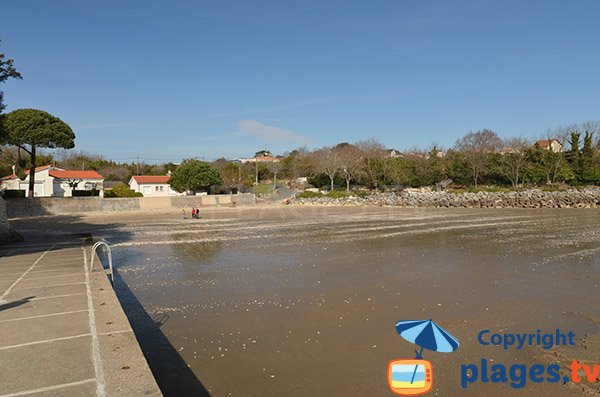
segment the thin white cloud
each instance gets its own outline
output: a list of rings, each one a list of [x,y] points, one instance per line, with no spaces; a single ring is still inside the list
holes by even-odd
[[[267,143],[275,141],[282,142],[291,142],[301,144],[308,144],[314,142],[311,138],[288,131],[284,129],[262,124],[255,120],[242,120],[238,122],[238,129],[244,133],[266,141]]]

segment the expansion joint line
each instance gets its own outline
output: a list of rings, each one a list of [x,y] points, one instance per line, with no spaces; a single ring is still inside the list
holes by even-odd
[[[87,255],[83,243],[81,249],[82,249],[84,261],[85,279],[89,317],[90,333],[92,337],[92,351],[97,387],[97,397],[106,397],[106,389],[101,358],[99,345],[98,332],[97,333],[95,314],[93,304],[93,300],[90,283],[90,273],[88,267]]]

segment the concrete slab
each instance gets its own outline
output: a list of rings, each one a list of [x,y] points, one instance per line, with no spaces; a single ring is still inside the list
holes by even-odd
[[[65,285],[59,286],[47,287],[38,287],[14,290],[5,297],[5,300],[17,300],[27,296],[35,296],[36,298],[57,296],[67,294],[77,294],[75,293],[85,294],[86,288],[84,283],[79,283],[77,284]]]
[[[54,273],[56,272],[48,273],[50,272],[38,273],[30,272],[27,276],[27,281],[38,280],[38,279],[43,280],[47,280],[60,279],[69,276],[77,276],[81,277],[81,281],[85,282],[85,272],[77,272],[73,271],[66,272],[59,274]]]
[[[66,396],[89,397],[97,397],[97,388],[95,378],[83,383],[77,382],[74,384],[66,385],[62,385],[52,390],[48,390],[35,393],[34,397],[62,397]]]
[[[11,283],[12,285],[16,279],[15,277],[15,280],[10,280],[0,281],[0,291],[3,291],[10,287]]]
[[[2,337],[0,340],[0,350],[4,349],[8,346],[12,346],[22,344],[86,334],[90,333],[89,320],[87,312],[78,312],[55,317],[48,317],[29,319],[17,321],[0,322],[0,334]]]
[[[72,264],[61,262],[51,263],[45,262],[37,265],[36,268],[38,270],[55,270],[58,268],[64,269],[81,270],[81,264]]]
[[[2,377],[0,381],[0,395],[20,392],[95,378],[94,366],[91,354],[80,354],[90,350],[91,336],[79,338],[4,350],[0,350],[0,373]]]
[[[9,310],[4,310],[0,311],[0,323],[10,320],[14,321],[23,318],[27,318],[37,316],[68,312],[84,310],[88,309],[86,300],[81,298],[77,299],[72,297],[64,297],[50,300],[31,300],[25,299],[23,304],[20,305]],[[11,302],[23,302],[23,299],[28,297],[23,297],[19,300]],[[31,295],[30,298],[34,298],[36,296]]]
[[[41,287],[42,288],[47,285],[64,284],[85,283],[85,274],[77,274],[75,275],[67,275],[59,277],[54,276],[42,277],[37,276],[35,277],[28,277],[22,280],[18,285],[18,289],[24,289]]]
[[[119,333],[100,336],[100,349],[106,382],[106,389],[107,395],[116,396],[131,396],[135,395],[152,396],[158,396],[162,395],[156,386],[155,381],[140,350],[133,332]]]
[[[93,304],[97,319],[96,326],[98,333],[107,333],[130,329],[130,324],[118,301],[114,299],[115,294],[111,287],[106,285],[106,277],[101,273],[93,273],[90,277],[92,290],[94,297]]]
[[[52,267],[45,267],[35,268],[29,273],[32,275],[38,274],[40,275],[52,273],[58,274],[62,274],[77,273],[81,271],[84,275],[83,269],[79,266],[79,267],[70,266],[72,267],[58,266],[59,265]]]

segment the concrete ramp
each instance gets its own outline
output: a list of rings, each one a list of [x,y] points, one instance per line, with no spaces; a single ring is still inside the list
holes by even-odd
[[[99,266],[93,271],[89,271],[90,247],[76,240],[50,243],[22,244],[3,249],[0,259],[0,375],[0,396],[34,395],[103,396],[158,396],[162,395],[150,370],[130,325],[104,272]]]

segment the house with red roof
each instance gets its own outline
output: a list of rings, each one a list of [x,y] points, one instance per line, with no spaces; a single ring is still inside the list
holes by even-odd
[[[72,197],[74,191],[88,191],[86,192],[98,191],[101,197],[103,194],[103,187],[104,177],[97,172],[92,170],[68,170],[52,165],[46,165],[35,168],[34,197]],[[24,190],[26,196],[28,195],[29,177],[29,169],[25,171],[26,178],[22,180],[15,174],[0,178],[0,188],[3,190]]]
[[[563,148],[563,145],[556,139],[549,139],[547,140],[539,140],[534,144],[537,145],[543,149],[551,151],[555,153],[562,152]]]
[[[168,182],[171,176],[170,173],[167,175],[148,175],[132,176],[129,182],[129,188],[136,192],[142,193],[144,197],[153,197],[176,196],[183,195],[186,193],[179,193],[171,188]]]

